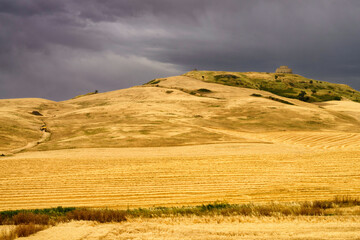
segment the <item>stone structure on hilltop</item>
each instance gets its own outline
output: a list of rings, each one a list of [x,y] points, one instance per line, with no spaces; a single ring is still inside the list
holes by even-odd
[[[292,74],[292,69],[291,69],[287,66],[280,66],[280,67],[276,69],[276,73],[287,73]]]

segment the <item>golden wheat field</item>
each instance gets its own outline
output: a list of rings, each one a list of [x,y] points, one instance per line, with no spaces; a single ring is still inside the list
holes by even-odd
[[[345,149],[325,150],[281,144],[238,144],[234,143],[192,146],[153,148],[97,149],[75,149],[40,152],[29,152],[1,159],[0,182],[0,202],[1,210],[28,208],[38,208],[62,206],[89,206],[93,207],[126,208],[158,206],[202,204],[222,199],[231,203],[248,202],[291,201],[329,199],[336,195],[360,196],[360,151]]]

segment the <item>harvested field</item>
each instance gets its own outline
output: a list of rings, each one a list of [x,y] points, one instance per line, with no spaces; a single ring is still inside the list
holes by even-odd
[[[330,132],[278,132],[276,133],[266,133],[260,138],[263,140],[270,140],[275,142],[299,145],[302,145],[306,147],[321,149],[360,149],[360,133],[352,133]]]
[[[328,199],[336,195],[360,196],[360,165],[360,151],[350,150],[316,150],[300,147],[276,144],[214,144],[208,145],[156,148],[96,149],[80,149],[22,153],[15,156],[2,158],[0,162],[0,206],[0,210],[39,208],[62,206],[80,206],[122,208],[135,207],[189,205],[208,203],[218,200],[225,200],[231,203],[281,201],[296,201]]]

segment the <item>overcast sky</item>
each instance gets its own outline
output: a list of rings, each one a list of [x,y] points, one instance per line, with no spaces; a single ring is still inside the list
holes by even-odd
[[[55,100],[65,100],[77,95],[96,90],[101,92],[120,89],[142,84],[155,78],[182,74],[194,68],[205,70],[249,71],[273,72],[280,65],[288,65],[295,73],[311,78],[338,83],[345,83],[360,91],[360,0],[354,0],[104,0],[0,0],[0,98],[40,97]]]

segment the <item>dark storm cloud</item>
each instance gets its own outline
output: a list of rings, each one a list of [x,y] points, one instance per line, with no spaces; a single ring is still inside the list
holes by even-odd
[[[2,0],[0,3],[0,8],[2,13],[5,14],[15,15],[20,16],[43,15],[47,15],[55,13],[62,11],[64,11],[64,4],[61,2],[63,1],[45,0],[30,1],[24,0],[19,0],[21,1],[13,0]]]
[[[137,85],[157,77],[179,74],[193,68],[213,70],[246,71],[262,71],[271,72],[279,65],[289,65],[295,72],[308,77],[336,82],[346,83],[360,90],[360,48],[358,43],[360,39],[360,2],[356,0],[271,0],[254,0],[250,1],[230,0],[219,1],[211,0],[79,0],[75,1],[65,0],[0,0],[0,98],[19,97],[43,97],[57,100],[69,98],[77,94],[95,90],[106,91]]]

